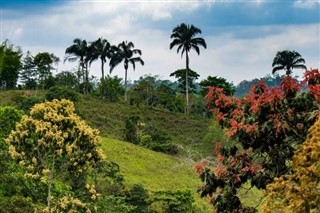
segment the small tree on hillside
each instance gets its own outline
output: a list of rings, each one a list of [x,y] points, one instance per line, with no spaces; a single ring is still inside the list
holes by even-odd
[[[217,161],[212,164],[209,162],[203,162],[195,166],[204,184],[201,188],[202,196],[211,196],[212,202],[219,212],[229,211],[250,210],[241,203],[237,195],[240,188],[248,181],[259,189],[263,189],[276,178],[287,174],[292,171],[290,164],[295,151],[306,138],[308,130],[319,116],[320,94],[320,75],[319,70],[312,70],[305,73],[305,80],[299,85],[291,76],[281,79],[281,84],[277,87],[269,88],[262,82],[251,90],[249,94],[243,98],[239,99],[227,96],[223,93],[223,89],[211,87],[207,96],[209,106],[214,105],[213,111],[216,116],[217,122],[226,130],[226,134],[237,143],[226,147],[216,146]],[[302,93],[300,91],[306,84],[309,91]],[[307,161],[311,160],[306,155]]]
[[[47,211],[51,212],[54,208],[53,199],[53,185],[56,180],[64,178],[69,180],[80,175],[85,175],[89,168],[101,161],[104,157],[98,146],[99,141],[98,130],[91,128],[74,113],[74,107],[72,102],[67,100],[54,100],[51,102],[47,102],[35,105],[30,112],[30,116],[23,116],[20,122],[16,125],[16,129],[9,135],[6,141],[9,145],[9,152],[12,158],[16,159],[18,163],[27,169],[27,176],[43,183],[47,185]],[[67,196],[62,198],[56,203],[66,206],[66,203],[72,204],[77,200]],[[95,189],[88,185],[87,186],[94,199],[95,197]],[[81,208],[86,206],[81,204]]]

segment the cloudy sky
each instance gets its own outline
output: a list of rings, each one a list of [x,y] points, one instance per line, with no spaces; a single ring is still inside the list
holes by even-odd
[[[125,40],[134,42],[135,48],[142,49],[142,57],[145,62],[145,66],[137,65],[134,73],[131,67],[129,71],[129,79],[134,80],[146,74],[158,75],[162,79],[175,80],[169,77],[170,73],[185,66],[185,59],[173,49],[169,50],[170,38],[173,28],[182,22],[195,25],[203,31],[198,36],[206,39],[207,49],[201,48],[199,57],[195,52],[190,54],[190,68],[200,74],[200,79],[206,79],[208,75],[223,77],[236,84],[243,80],[250,80],[254,78],[260,78],[271,73],[271,65],[277,51],[286,50],[294,50],[300,53],[305,60],[308,68],[320,68],[320,4],[318,0],[211,0],[173,1],[165,0],[149,1],[145,0],[141,1],[93,0],[0,0],[1,14],[1,41],[8,39],[13,44],[21,47],[24,52],[30,51],[34,56],[39,52],[46,52],[53,53],[63,61],[65,49],[73,43],[73,38],[81,38],[90,42],[102,37],[107,39],[110,43],[116,45]],[[68,62],[64,63],[60,62],[58,67],[59,71],[74,69],[77,64]],[[100,78],[100,62],[96,61],[91,68],[89,73]],[[111,74],[123,77],[124,73],[123,66],[119,65]],[[294,74],[304,73],[302,70],[296,70]]]

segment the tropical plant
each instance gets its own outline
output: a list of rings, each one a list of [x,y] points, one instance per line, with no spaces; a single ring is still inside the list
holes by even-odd
[[[34,63],[34,58],[31,53],[32,52],[28,51],[22,62],[23,62],[22,68],[20,72],[20,76],[21,82],[25,84],[25,88],[28,89],[35,89],[37,86],[37,73],[36,66]]]
[[[196,88],[195,81],[200,75],[196,72],[190,69],[188,71],[185,69],[179,69],[169,75],[172,76],[173,76],[178,79],[178,84],[179,82],[178,88],[180,89],[181,93],[187,93],[188,91],[188,94],[197,92],[196,91]],[[187,84],[187,88],[186,86]]]
[[[123,61],[124,62],[125,76],[125,100],[127,103],[127,73],[130,62],[133,66],[133,70],[135,70],[135,63],[139,61],[141,65],[144,65],[144,61],[139,56],[135,57],[133,56],[136,54],[141,55],[142,53],[140,49],[133,49],[135,45],[131,42],[124,41],[117,46],[118,47],[113,46],[112,49],[111,58],[109,63],[110,67],[110,73],[112,72],[115,67]]]
[[[56,209],[62,209],[66,210],[66,206],[77,209],[86,207],[84,201],[65,193],[57,197],[53,197],[58,193],[54,193],[55,189],[61,187],[67,190],[68,188],[75,187],[84,181],[78,177],[84,177],[91,168],[97,163],[103,160],[104,156],[98,146],[99,141],[98,130],[91,128],[74,113],[74,106],[72,102],[67,100],[55,101],[38,104],[33,107],[30,112],[30,116],[25,115],[17,125],[15,131],[12,131],[5,141],[9,144],[9,153],[13,159],[26,169],[26,176],[39,183],[47,186],[47,205],[46,209],[49,213]],[[97,195],[93,185],[84,183],[85,187],[82,187],[87,189],[87,194],[82,194],[78,187],[74,192],[81,193],[81,199],[85,196],[95,200]],[[72,195],[77,197],[77,194]]]
[[[20,48],[21,47],[15,47],[7,40],[1,44],[0,47],[0,88],[10,89],[15,88],[18,80],[19,74],[19,72],[22,66],[21,58],[22,56],[22,52]]]
[[[283,51],[278,51],[273,61],[272,66],[273,67],[272,74],[273,74],[280,70],[284,70],[285,71],[287,76],[291,75],[292,71],[292,69],[297,68],[306,69],[308,68],[304,65],[305,61],[298,52],[294,51],[285,50]]]
[[[89,47],[86,40],[83,40],[79,38],[75,38],[73,42],[73,45],[69,46],[65,51],[66,56],[65,57],[64,61],[68,60],[69,61],[73,62],[77,60],[79,60],[79,65],[78,70],[83,78],[83,93],[88,95],[89,91],[89,75],[88,64],[90,60],[90,52]]]
[[[68,71],[63,71],[59,73],[55,76],[55,81],[57,86],[66,87],[76,90],[77,86],[78,88],[78,84],[77,75],[76,77],[75,73]]]
[[[101,80],[102,88],[101,86],[102,92],[101,94],[102,98],[103,99],[104,99],[106,95],[106,89],[104,85],[105,81],[103,80],[105,79],[104,66],[107,60],[105,59],[111,57],[111,46],[109,42],[106,39],[100,38],[99,39],[91,43],[92,49],[92,51],[90,59],[90,64],[94,61],[100,58],[101,62],[101,71],[102,77],[101,75]]]
[[[52,75],[52,70],[54,69],[53,64],[57,65],[60,60],[58,57],[51,53],[50,55],[48,52],[39,52],[34,58],[33,62],[39,76],[40,85],[41,83],[43,90],[46,86],[46,81],[48,81]]]
[[[234,94],[235,92],[235,88],[233,84],[228,82],[227,81],[225,78],[214,76],[208,76],[207,79],[202,80],[199,84],[202,86],[202,90],[201,92],[203,95],[208,93],[206,92],[208,91],[206,87],[211,86],[222,88],[223,88],[226,95],[230,96]]]
[[[188,113],[189,109],[189,97],[188,88],[189,90],[188,82],[189,62],[189,53],[193,48],[197,53],[199,56],[200,52],[199,46],[203,46],[205,49],[207,46],[205,41],[203,38],[195,37],[197,34],[201,33],[201,30],[193,25],[188,25],[184,23],[181,23],[181,24],[174,28],[172,32],[171,37],[173,40],[170,44],[170,48],[171,50],[174,46],[178,46],[177,51],[178,54],[181,49],[181,58],[184,53],[185,53],[186,57],[186,86],[185,84],[186,92],[186,113]]]
[[[217,121],[222,128],[226,129],[226,135],[230,137],[234,143],[225,146],[217,145],[215,150],[217,157],[217,162],[203,162],[197,165],[196,168],[204,184],[201,188],[201,196],[210,196],[213,204],[217,208],[218,212],[225,212],[226,208],[228,212],[244,210],[248,210],[253,211],[252,208],[245,207],[240,201],[238,194],[239,190],[245,183],[249,182],[259,189],[265,189],[267,184],[271,183],[276,178],[288,174],[292,172],[291,161],[293,156],[299,145],[303,143],[308,133],[308,129],[312,126],[319,116],[320,92],[320,74],[318,69],[306,71],[304,80],[300,85],[290,76],[281,79],[281,84],[277,87],[270,88],[266,86],[264,82],[259,82],[259,84],[251,89],[250,93],[244,97],[239,99],[232,97],[226,96],[221,88],[211,87],[206,97],[209,105],[214,113]],[[301,89],[307,85],[308,90],[302,93]]]

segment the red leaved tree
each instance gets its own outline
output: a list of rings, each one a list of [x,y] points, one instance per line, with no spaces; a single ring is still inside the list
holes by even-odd
[[[294,152],[305,139],[308,131],[319,115],[320,103],[320,74],[318,69],[314,69],[306,72],[304,80],[299,84],[289,76],[282,79],[281,83],[278,87],[268,88],[263,82],[259,82],[258,85],[253,87],[248,95],[240,99],[233,97],[226,96],[221,88],[209,87],[209,91],[206,97],[208,106],[211,107],[217,121],[222,128],[226,129],[226,134],[232,139],[237,142],[236,145],[225,147],[217,147],[215,151],[217,155],[217,162],[213,162],[211,166],[209,162],[197,164],[196,168],[204,184],[200,188],[201,196],[210,196],[213,204],[218,212],[229,212],[242,210],[248,212],[255,212],[257,209],[244,207],[237,196],[237,192],[241,186],[248,181],[259,189],[265,189],[266,185],[272,182],[274,178],[286,174],[291,171],[291,167],[289,163],[292,159]]]

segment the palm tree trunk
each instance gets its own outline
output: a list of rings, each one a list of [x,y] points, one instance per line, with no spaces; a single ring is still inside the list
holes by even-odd
[[[104,69],[104,63],[102,59],[101,62],[101,67],[102,75],[101,82],[102,92],[101,90],[102,94],[102,99],[105,99],[106,94],[105,93],[105,84]]]
[[[86,94],[89,94],[89,76],[88,63],[86,63],[85,65],[85,69],[86,83],[85,81],[86,87]]]
[[[125,68],[125,102],[127,102],[127,68]]]
[[[185,90],[186,88],[186,109],[185,113],[188,114],[189,114],[189,95],[188,86],[189,88],[188,84],[188,80],[189,64],[189,58],[187,50],[186,52],[186,83],[185,88],[186,86]]]
[[[87,93],[86,92],[86,86],[85,71],[85,66],[83,61],[81,66],[82,72],[81,70],[82,74],[81,72],[83,79],[83,86],[82,91],[83,89],[83,94]]]

